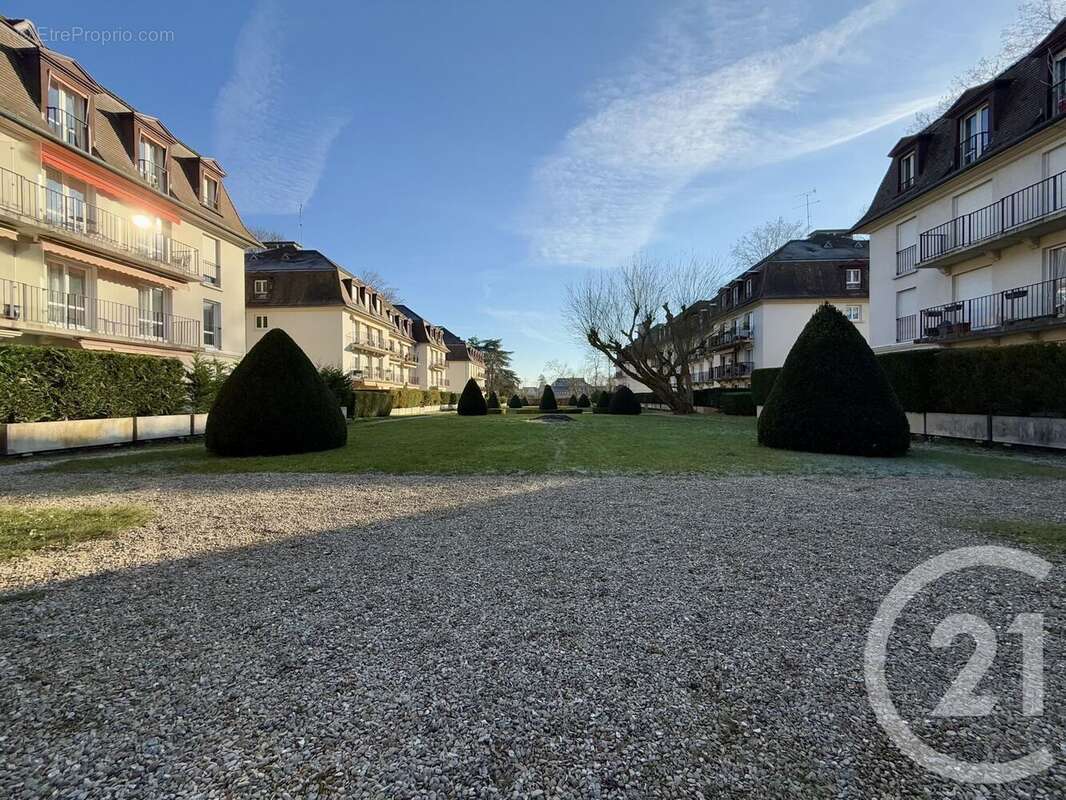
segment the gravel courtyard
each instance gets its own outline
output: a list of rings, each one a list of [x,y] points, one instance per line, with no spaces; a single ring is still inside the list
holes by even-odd
[[[1063,797],[1066,793],[1062,612],[1066,594],[1058,568],[1041,584],[1000,571],[976,570],[944,580],[909,606],[891,642],[889,680],[901,712],[925,740],[960,758],[1006,760],[1047,745],[1059,760],[1039,777],[1001,786],[960,785],[933,777],[901,755],[878,728],[864,692],[863,651],[867,629],[884,594],[914,565],[954,547],[995,542],[953,524],[967,517],[1033,515],[1066,522],[1066,499],[1060,482],[905,478],[404,478],[348,475],[72,476],[0,471],[0,502],[81,505],[141,503],[158,512],[154,522],[115,538],[0,563],[0,797],[108,797]],[[961,639],[947,653],[929,648],[929,633],[948,612],[981,613],[999,633],[999,657],[978,688],[1001,698],[991,717],[944,720],[929,714],[973,649]],[[1004,629],[1022,611],[1046,612],[1046,697],[1043,717],[1022,716],[1018,685],[1019,640]]]

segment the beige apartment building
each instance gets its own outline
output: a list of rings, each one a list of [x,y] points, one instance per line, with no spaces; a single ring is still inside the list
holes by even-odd
[[[407,306],[400,304],[396,308],[412,322],[412,332],[416,345],[416,354],[418,359],[416,375],[421,388],[436,389],[446,389],[460,392],[463,387],[453,385],[448,375],[448,366],[447,357],[450,350],[444,339],[444,328],[430,323]]]
[[[1034,49],[994,79],[965,91],[942,116],[918,133],[901,139],[889,154],[891,162],[870,208],[854,228],[871,236],[872,344],[879,350],[1012,344],[1033,341],[1066,341],[1066,21]]]
[[[469,346],[467,342],[456,335],[446,328],[443,328],[443,339],[448,349],[446,356],[447,379],[451,387],[455,387],[454,391],[461,392],[470,379],[474,379],[483,392],[485,391],[485,371],[483,354],[477,349]]]
[[[103,87],[76,61],[44,46],[31,21],[0,19],[0,209],[0,342],[51,345],[178,357],[187,362],[198,352],[228,360],[239,359],[245,351],[243,251],[257,242],[243,224],[226,191],[222,166],[180,141],[160,119],[137,110]]]
[[[419,376],[419,362],[412,321],[376,291],[317,250],[301,248],[296,242],[268,242],[266,250],[248,254],[245,259],[247,341],[250,348],[270,329],[280,328],[290,335],[317,366],[333,366],[350,375],[356,385],[365,388],[422,387],[424,383]]]

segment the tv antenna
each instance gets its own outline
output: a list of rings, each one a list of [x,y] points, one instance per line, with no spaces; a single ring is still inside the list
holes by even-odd
[[[797,195],[796,198],[803,198],[803,204],[794,208],[805,207],[807,229],[808,235],[812,228],[812,212],[811,207],[820,203],[820,200],[812,200],[812,196],[817,194],[817,189],[813,188]]]
[[[302,226],[302,213],[303,205],[301,201],[298,206],[298,232],[297,241],[302,243],[303,239]]]

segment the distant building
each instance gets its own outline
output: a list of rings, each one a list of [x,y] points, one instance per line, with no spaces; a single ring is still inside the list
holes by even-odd
[[[412,321],[412,334],[416,343],[416,384],[422,388],[433,389],[451,388],[447,374],[447,358],[448,348],[444,341],[444,328],[429,322],[406,305],[398,304],[397,310]]]
[[[484,359],[480,351],[469,346],[466,341],[456,335],[446,328],[443,328],[443,340],[448,349],[446,357],[448,381],[456,392],[460,392],[471,378],[475,379],[481,389],[485,390],[485,377]]]

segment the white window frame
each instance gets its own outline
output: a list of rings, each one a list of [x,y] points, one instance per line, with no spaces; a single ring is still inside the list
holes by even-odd
[[[203,322],[205,322],[203,313],[210,304],[214,309],[214,320],[216,324],[211,330],[211,335],[214,340],[217,331],[220,333],[221,325],[222,311],[220,302],[206,299],[204,298],[201,315],[203,348],[213,350],[221,350],[221,341],[213,341],[209,344],[207,340],[209,327]]]
[[[862,271],[858,268],[847,268],[845,276],[845,285],[847,289],[861,288],[862,284]],[[853,275],[855,276],[855,281],[851,280]]]
[[[959,132],[960,156],[960,165],[968,165],[980,159],[988,145],[987,137],[980,134],[989,134],[991,127],[991,115],[990,106],[986,103],[964,117],[960,123]],[[967,149],[962,148],[972,141],[972,146]],[[968,125],[971,121],[973,125],[968,134]]]
[[[916,166],[916,153],[913,149],[900,159],[900,171],[899,175],[900,179],[899,189],[903,191],[913,186],[916,179],[916,175],[917,171]]]
[[[201,201],[203,205],[216,210],[219,208],[220,198],[220,181],[209,175],[203,173],[201,184]],[[213,202],[209,199],[208,190],[208,186],[213,184],[214,188],[214,195]]]
[[[269,323],[267,315],[255,315],[255,326],[256,330],[265,330],[269,328]]]
[[[854,322],[862,322],[862,305],[846,305],[844,309],[844,313],[848,320]]]
[[[269,279],[253,279],[253,295],[267,295],[269,292]]]
[[[84,152],[92,152],[91,127],[89,123],[89,116],[90,102],[88,97],[68,83],[62,80],[53,73],[49,77],[49,85],[46,90],[49,96],[46,101],[45,117],[47,122],[47,110],[53,85],[54,85],[61,105],[56,107],[63,112],[69,114],[62,99],[63,94],[80,99],[84,106],[84,117],[81,121],[85,126],[85,135],[86,139]],[[64,127],[59,138],[76,149],[83,149],[78,147],[75,136],[73,141],[66,134],[70,132]]]

